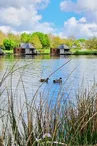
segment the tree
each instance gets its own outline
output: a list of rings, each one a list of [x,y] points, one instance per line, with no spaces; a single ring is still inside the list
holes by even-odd
[[[0,32],[0,46],[4,45],[3,44],[3,42],[6,37],[6,36],[1,30]]]
[[[16,48],[16,42],[12,40],[8,39],[4,39],[3,44],[5,48],[5,50],[12,50],[15,46]]]
[[[86,49],[97,49],[97,38],[95,37],[93,37],[88,40],[86,40],[85,45]]]
[[[42,45],[42,48],[46,48],[50,47],[50,43],[49,38],[47,34],[44,34],[40,32],[37,32],[33,33],[38,35],[36,36],[38,36],[40,41]]]
[[[50,40],[47,34],[45,34],[46,43],[46,47],[48,48],[52,45],[50,45]]]
[[[33,33],[35,34],[32,34],[29,42],[33,44],[34,44],[35,48],[40,49],[42,48],[42,45],[39,38],[37,34]]]
[[[21,41],[24,43],[28,43],[30,39],[31,35],[26,33],[22,33],[20,37],[21,37]]]
[[[21,41],[20,40],[20,36],[19,35],[15,35],[11,33],[8,33],[8,39],[11,40],[15,42],[18,47]]]
[[[44,34],[40,32],[36,32],[36,34],[37,34],[42,45],[42,49],[43,48],[46,46],[46,42]]]
[[[65,40],[64,42],[64,39],[59,38],[61,37],[56,36],[52,36],[51,38],[50,36],[51,43],[51,47],[54,48],[58,48],[59,45],[64,44]]]
[[[67,46],[72,47],[74,44],[75,42],[76,44],[76,40],[74,36],[70,36],[66,39],[65,40],[66,45],[69,45]]]
[[[80,41],[78,42],[85,43],[86,39],[82,38],[81,38],[77,40]]]
[[[75,40],[73,44],[74,45],[79,48],[81,47],[81,42],[79,40]]]

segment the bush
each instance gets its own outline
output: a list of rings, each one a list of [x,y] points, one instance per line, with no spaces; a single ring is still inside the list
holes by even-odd
[[[78,50],[74,52],[73,55],[97,55],[97,51],[95,50]]]

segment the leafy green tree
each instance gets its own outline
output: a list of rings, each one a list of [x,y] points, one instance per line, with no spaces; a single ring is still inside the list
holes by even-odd
[[[8,39],[4,39],[3,44],[5,48],[5,50],[12,50],[15,46],[16,48],[16,42],[12,40]]]
[[[90,49],[90,50],[94,49],[97,50],[97,37],[93,37],[88,40],[86,40],[85,45],[86,49]]]
[[[61,37],[56,36],[52,36],[52,39],[50,36],[51,40],[51,47],[54,48],[58,48],[58,46],[65,43],[64,39],[59,38]]]
[[[66,45],[69,45],[67,46],[72,47],[76,41],[76,38],[73,36],[69,36],[66,40],[65,38]]]
[[[74,44],[79,48],[81,49],[85,49],[85,44],[86,40],[84,38],[80,38],[80,39],[75,40]]]
[[[17,35],[11,33],[8,33],[8,39],[14,41],[18,47],[19,45],[21,41],[20,42],[20,37],[21,36]]]
[[[80,42],[83,43],[87,40],[86,39],[82,38],[81,38],[77,40]]]
[[[21,37],[21,42],[26,43],[28,43],[31,37],[31,35],[26,33],[22,33],[20,37]]]
[[[1,30],[0,32],[0,46],[4,45],[3,44],[3,42],[6,37],[6,36]]]
[[[40,32],[36,32],[36,34],[37,34],[42,45],[42,47],[43,49],[46,45],[45,35],[44,34]]]
[[[37,34],[33,33],[35,34],[32,34],[29,42],[33,44],[34,44],[35,48],[40,49],[42,48],[42,45],[39,38]]]
[[[45,34],[46,43],[46,47],[48,48],[52,45],[50,45],[50,40],[47,34]]]
[[[81,42],[79,40],[75,40],[73,44],[74,45],[79,48],[80,46],[81,48]]]
[[[37,34],[42,45],[42,48],[46,48],[50,47],[50,43],[48,35],[44,34],[40,32],[36,32],[33,34]]]

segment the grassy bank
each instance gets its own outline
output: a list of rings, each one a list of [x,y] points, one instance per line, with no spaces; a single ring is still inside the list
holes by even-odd
[[[79,49],[74,50],[75,49],[71,50],[73,55],[97,55],[97,50],[85,50],[87,49],[83,50]]]
[[[42,55],[50,54],[50,48],[44,48],[42,49],[38,49],[39,54],[44,54]]]
[[[13,54],[15,52],[12,50],[3,50],[3,53],[6,54]]]
[[[0,102],[1,108],[3,103],[7,100],[6,104],[4,104],[3,108],[0,109],[0,120],[2,123],[2,133],[0,130],[1,135],[0,140],[0,146],[1,146],[5,145],[10,146],[14,143],[18,146],[69,146],[96,145],[97,143],[97,87],[96,83],[93,84],[91,88],[84,89],[82,86],[80,88],[76,93],[75,95],[71,93],[72,97],[73,98],[69,98],[69,95],[67,95],[64,100],[65,89],[63,94],[61,95],[61,91],[64,86],[63,86],[66,82],[63,83],[60,87],[55,103],[53,103],[54,96],[52,94],[52,97],[50,101],[48,99],[48,94],[46,97],[43,91],[40,95],[39,98],[37,97],[38,90],[36,92],[33,96],[31,101],[29,103],[29,97],[26,92],[26,89],[23,82],[22,78],[23,72],[24,74],[25,68],[29,65],[26,65],[22,67],[16,68],[17,63],[16,65],[15,63],[8,73],[6,70],[1,80],[0,89],[0,98],[3,99],[3,94],[6,90],[6,96],[5,100],[2,101],[4,102]],[[20,77],[16,87],[15,93],[12,89],[13,85],[12,81],[15,71],[20,71]],[[22,84],[24,94],[24,98],[25,100],[23,103],[23,97],[18,101],[19,97],[17,97],[17,91],[19,84]],[[4,86],[4,84],[9,76],[10,78],[10,90],[8,90],[8,86]],[[42,84],[46,83],[42,83],[39,88],[41,88]],[[37,98],[38,98],[38,103],[40,104],[37,104]],[[69,77],[66,79],[69,80]],[[71,99],[75,99],[75,101],[73,100]],[[19,106],[18,104],[19,101]]]

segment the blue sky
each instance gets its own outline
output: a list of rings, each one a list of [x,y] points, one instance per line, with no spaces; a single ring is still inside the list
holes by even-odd
[[[49,3],[47,8],[38,12],[41,14],[42,14],[43,18],[41,21],[41,22],[46,21],[56,24],[54,25],[58,27],[56,28],[61,28],[63,26],[64,20],[68,19],[70,16],[70,15],[68,12],[65,16],[64,11],[63,13],[60,9],[60,2],[62,1],[58,0],[57,1],[55,0],[51,0],[53,1],[49,1],[51,2]]]
[[[8,33],[10,32],[15,33],[15,34],[24,32],[31,33],[38,31],[45,33],[51,33],[58,36],[65,38],[66,37],[74,36],[77,38],[87,38],[95,36],[97,36],[97,0],[16,0],[12,0],[6,1],[8,0],[2,0],[4,1],[0,1],[0,30],[4,32],[4,33]]]
[[[81,15],[80,13],[79,15],[73,12],[65,12],[65,14],[62,10],[61,12],[60,6],[61,0],[51,0],[53,1],[49,1],[51,2],[49,3],[47,8],[43,10],[40,10],[39,13],[42,14],[43,18],[41,21],[42,22],[47,21],[51,23],[54,23],[57,28],[60,29],[63,27],[64,21],[66,21],[72,17],[74,16],[75,17],[78,19],[82,16]],[[73,0],[74,2],[77,0]]]

